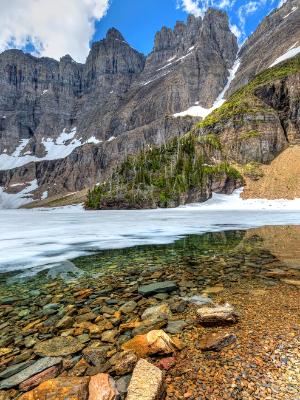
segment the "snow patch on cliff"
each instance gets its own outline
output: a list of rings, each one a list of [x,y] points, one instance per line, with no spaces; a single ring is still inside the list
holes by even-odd
[[[240,59],[237,59],[234,64],[232,68],[229,71],[229,76],[226,84],[222,91],[217,98],[211,108],[205,108],[199,105],[195,105],[184,111],[179,113],[175,113],[173,117],[180,117],[189,116],[206,118],[211,112],[220,107],[221,107],[226,100],[225,95],[230,86],[231,83],[234,79],[239,68],[240,64]]]
[[[276,59],[269,67],[269,68],[273,67],[278,64],[295,56],[299,53],[300,53],[300,46],[296,47],[298,43],[298,40],[293,46],[288,49],[286,53]]]
[[[295,6],[294,6],[291,11],[292,12],[290,12],[286,15],[282,18],[285,19],[287,18],[292,14],[299,8]]]
[[[39,157],[32,155],[30,151],[22,154],[23,151],[31,139],[22,139],[14,152],[10,155],[4,152],[0,155],[0,170],[10,170],[24,165],[31,162],[37,162],[47,160],[53,160],[65,158],[69,155],[78,147],[82,146],[83,144],[90,143],[97,144],[102,142],[93,136],[84,142],[80,139],[75,138],[77,131],[75,126],[70,132],[67,132],[65,128],[56,139],[50,138],[42,138],[41,144],[44,146],[46,153],[45,157]]]
[[[5,192],[5,188],[1,187],[0,188],[0,209],[15,209],[20,207],[33,201],[32,197],[33,197],[32,191],[33,192],[34,191],[38,188],[38,184],[36,179],[29,182],[25,183],[26,187],[19,192],[15,194],[7,193]]]

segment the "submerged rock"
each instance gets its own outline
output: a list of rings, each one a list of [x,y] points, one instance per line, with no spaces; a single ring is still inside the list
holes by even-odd
[[[26,380],[51,367],[61,364],[63,358],[57,357],[47,357],[39,360],[25,369],[18,373],[4,380],[0,384],[0,389],[6,389],[11,388],[18,385]]]
[[[10,366],[0,373],[0,379],[5,379],[17,374],[31,365],[36,361],[30,360],[17,364],[13,365]]]
[[[173,291],[177,289],[178,287],[177,283],[172,281],[166,281],[164,282],[157,282],[147,285],[140,286],[138,289],[138,293],[144,296],[148,296],[160,293],[168,293]]]
[[[163,374],[161,370],[143,359],[140,359],[135,368],[128,388],[128,392],[126,400],[157,400],[162,398],[163,394]]]
[[[34,353],[35,353],[41,356],[54,356],[52,357],[59,356],[68,355],[76,353],[84,348],[85,346],[73,337],[56,337],[46,341],[37,343],[34,348]]]

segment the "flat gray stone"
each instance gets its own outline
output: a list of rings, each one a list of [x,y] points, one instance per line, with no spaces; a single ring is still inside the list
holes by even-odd
[[[177,289],[178,287],[177,283],[172,281],[166,281],[162,282],[157,282],[147,285],[143,285],[138,288],[138,293],[144,296],[148,296],[160,293],[169,293]]]
[[[0,384],[0,389],[8,389],[16,386],[33,376],[49,368],[62,362],[62,357],[45,357],[37,361],[32,365],[26,368],[20,372],[4,380]]]
[[[195,304],[200,306],[201,305],[212,304],[213,302],[211,298],[205,296],[199,295],[195,295],[191,297],[186,297],[182,299],[190,303]]]
[[[187,323],[183,320],[180,320],[176,321],[169,321],[167,328],[164,330],[168,333],[173,334],[178,334],[182,332],[183,330],[187,325]]]
[[[10,376],[18,374],[21,371],[25,369],[34,363],[34,361],[32,360],[28,360],[21,363],[13,365],[10,366],[0,373],[0,379],[5,379],[10,377]]]

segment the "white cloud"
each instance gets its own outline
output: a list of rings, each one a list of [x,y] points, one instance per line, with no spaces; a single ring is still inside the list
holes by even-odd
[[[233,6],[236,0],[177,0],[177,8],[181,8],[185,11],[190,14],[192,14],[198,17],[203,16],[209,7],[213,7],[223,9],[229,8]]]
[[[239,27],[240,30],[242,34],[241,36],[245,36],[245,32],[246,18],[249,15],[254,13],[261,7],[265,6],[268,1],[270,1],[270,0],[252,0],[247,2],[238,9]],[[271,0],[271,3],[272,5],[274,1],[274,0]]]
[[[288,0],[280,0],[278,5],[278,9],[279,8],[284,5],[287,1]]]
[[[0,0],[0,51],[14,47],[19,48],[23,48],[30,43],[34,46],[37,55],[51,57],[58,59],[64,55],[69,54],[77,61],[84,62],[89,50],[89,42],[94,33],[94,29],[95,21],[101,19],[105,14],[109,6],[109,0],[4,0]]]
[[[231,25],[230,26],[231,32],[238,38],[236,39],[240,39],[242,37],[242,33],[240,29],[239,29],[237,25],[233,24]]]

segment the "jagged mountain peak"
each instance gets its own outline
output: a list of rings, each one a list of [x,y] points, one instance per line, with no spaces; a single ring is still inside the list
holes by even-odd
[[[120,31],[113,27],[107,31],[106,38],[108,40],[116,40],[125,41],[124,37],[123,36],[120,32]]]
[[[257,72],[268,67],[291,48],[300,46],[299,1],[289,0],[284,6],[270,14],[247,42],[236,61],[238,49],[236,37],[231,32],[227,15],[215,9],[209,9],[203,18],[190,15],[186,21],[178,21],[172,29],[164,27],[156,34],[153,51],[146,57],[131,47],[116,28],[111,28],[103,39],[93,44],[85,64],[76,64],[68,54],[58,62],[50,59],[33,57],[20,51],[12,50],[0,54],[0,171],[0,188],[16,183],[29,181],[38,176],[39,191],[36,196],[49,189],[49,196],[84,189],[106,178],[113,166],[124,158],[125,154],[135,153],[143,146],[150,143],[160,144],[172,137],[190,130],[194,121],[190,116],[201,116],[198,111],[210,109],[231,82],[228,94],[250,80]],[[31,160],[40,161],[38,172],[35,168],[35,163],[31,163],[32,168],[28,169],[26,163]],[[55,160],[52,156],[50,145],[56,150],[63,150]]]

